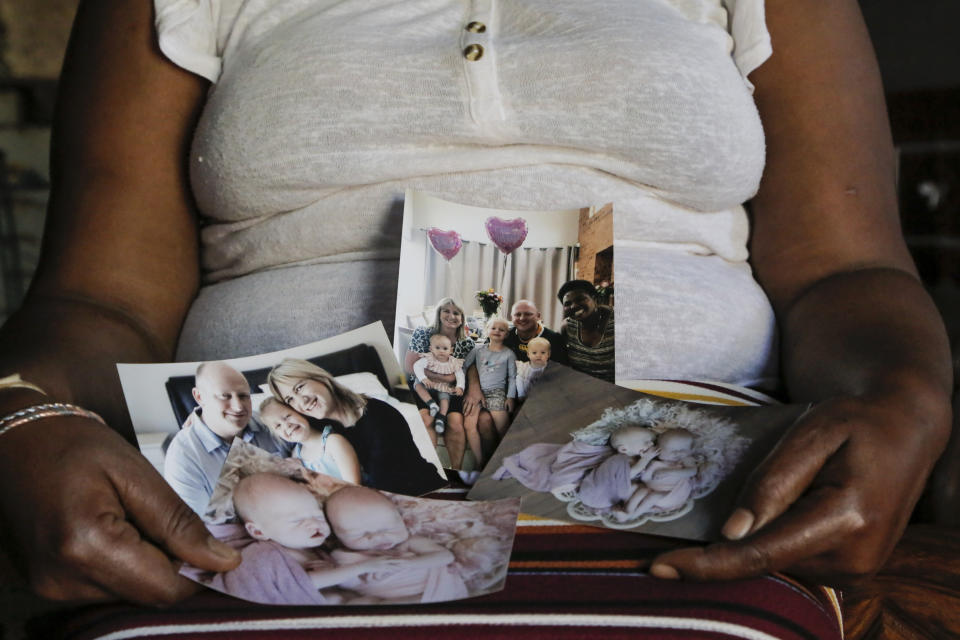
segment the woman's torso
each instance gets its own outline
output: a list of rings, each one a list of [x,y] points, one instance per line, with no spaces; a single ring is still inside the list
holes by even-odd
[[[355,450],[361,466],[364,485],[383,490],[410,495],[419,495],[436,489],[445,484],[445,480],[439,476],[437,469],[423,458],[413,440],[409,424],[400,412],[386,402],[373,398],[367,398],[364,412],[356,422],[343,430],[343,435]]]
[[[700,324],[680,347],[634,337],[620,341],[620,349],[661,353],[641,366],[635,354],[624,359],[623,377],[692,375],[748,382],[767,376],[772,368],[773,313],[746,265],[747,218],[740,204],[755,192],[763,167],[763,133],[749,90],[730,54],[733,44],[719,0],[605,1],[601,2],[458,0],[386,1],[222,0],[216,12],[216,49],[222,56],[222,74],[212,91],[197,130],[190,159],[191,182],[206,223],[202,231],[204,278],[221,284],[205,288],[187,321],[180,357],[211,356],[243,344],[249,351],[327,335],[373,319],[391,319],[403,191],[408,186],[468,204],[518,209],[560,209],[614,202],[619,306],[625,328],[658,324],[633,301],[652,297],[663,301],[659,325]],[[242,338],[217,336],[214,317],[232,311]],[[706,318],[687,309],[702,304],[702,291],[726,291]],[[264,304],[251,308],[234,300],[253,287]],[[461,53],[469,43],[484,46],[484,56],[472,62]],[[321,329],[302,320],[322,310],[327,323]],[[705,348],[725,350],[721,358],[700,358]],[[485,24],[483,34],[466,30],[471,21]],[[639,271],[649,261],[661,268]],[[688,304],[672,302],[678,292]]]
[[[584,342],[582,332],[582,323],[573,317],[565,320],[564,335],[566,339],[568,360],[572,368],[595,377],[613,382],[615,371],[615,315],[608,311],[597,311],[606,314],[599,340],[591,343]]]

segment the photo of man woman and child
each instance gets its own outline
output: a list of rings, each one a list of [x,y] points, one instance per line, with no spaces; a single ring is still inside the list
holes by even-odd
[[[518,499],[474,503],[411,498],[349,483],[308,469],[296,459],[282,459],[241,440],[235,440],[224,464],[207,515],[208,528],[219,539],[242,552],[242,562],[235,570],[219,573],[204,572],[188,566],[181,573],[213,589],[250,601],[268,604],[340,604],[359,605],[434,602],[467,598],[503,588],[519,507]]]
[[[294,457],[308,468],[347,482],[408,495],[422,495],[446,485],[445,476],[415,407],[393,388],[404,379],[380,323],[294,350],[228,361],[155,365],[121,365],[119,369],[131,415],[138,432],[171,430],[162,465],[163,475],[178,494],[196,512],[203,515],[232,442],[240,440],[281,458]]]
[[[401,273],[423,273],[422,278],[401,278],[398,294],[394,349],[403,366],[424,424],[445,467],[461,471],[460,478],[472,484],[506,432],[513,416],[548,366],[563,365],[613,383],[615,376],[615,329],[613,305],[613,205],[579,210],[542,212],[493,210],[452,203],[409,190],[405,200]]]

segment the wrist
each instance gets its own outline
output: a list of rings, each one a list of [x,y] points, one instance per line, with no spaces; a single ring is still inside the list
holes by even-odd
[[[27,388],[15,387],[0,389],[0,418],[1,418],[28,407],[54,401],[42,391]]]

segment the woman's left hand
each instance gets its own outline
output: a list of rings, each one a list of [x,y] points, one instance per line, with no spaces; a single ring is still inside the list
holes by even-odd
[[[683,578],[696,580],[737,579],[782,570],[823,580],[828,583],[842,584],[877,571],[897,542],[922,491],[927,478],[949,435],[949,405],[940,397],[905,397],[909,389],[900,394],[877,398],[840,397],[822,402],[800,417],[748,480],[736,507],[722,530],[727,540],[699,548],[687,548],[665,553],[654,560],[650,573],[663,578]]]

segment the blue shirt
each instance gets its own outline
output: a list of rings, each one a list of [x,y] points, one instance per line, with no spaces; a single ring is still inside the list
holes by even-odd
[[[165,455],[164,468],[165,479],[186,504],[201,516],[207,507],[231,444],[226,442],[205,424],[198,413],[194,412],[171,442]],[[289,449],[274,438],[267,429],[251,422],[237,436],[245,442],[253,444],[273,454],[285,457],[289,455]]]

